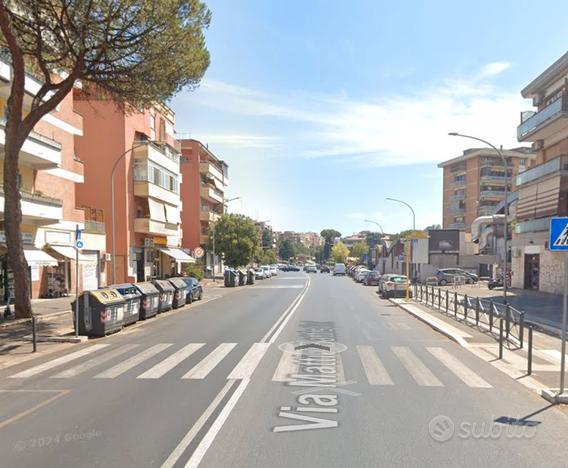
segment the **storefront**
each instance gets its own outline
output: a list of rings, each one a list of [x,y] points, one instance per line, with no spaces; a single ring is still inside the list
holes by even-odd
[[[183,269],[185,264],[195,263],[195,259],[182,250],[177,248],[160,248],[161,265],[161,275],[164,277],[176,276],[183,273]]]
[[[56,297],[62,291],[74,291],[75,287],[75,264],[77,257],[79,261],[79,290],[91,290],[99,288],[99,261],[98,252],[79,251],[78,256],[75,247],[64,245],[47,245],[45,249],[47,253],[57,260],[57,266],[51,268],[48,274],[48,282],[52,287],[50,297]]]

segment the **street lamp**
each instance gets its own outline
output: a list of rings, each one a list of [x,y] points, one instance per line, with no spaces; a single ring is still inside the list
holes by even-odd
[[[411,255],[410,248],[410,240],[408,240],[406,244],[407,250],[405,257],[406,257],[406,273],[407,279],[406,292],[406,296],[405,300],[409,302],[410,296],[410,253]],[[415,224],[415,212],[411,205],[403,200],[392,198],[387,197],[386,200],[397,202],[405,205],[411,210],[413,222],[413,233],[416,229]]]
[[[364,222],[366,222],[374,224],[379,228],[382,235],[384,238],[384,231],[381,225],[377,222],[372,220],[364,219]],[[383,274],[384,272],[385,261],[383,258]],[[380,245],[380,240],[382,239],[379,239],[379,243]]]
[[[215,228],[216,220],[213,224],[212,229],[212,243],[213,265],[213,269],[212,274],[213,278],[213,282],[216,282],[215,276],[216,264],[215,240]],[[241,198],[240,196],[228,199],[224,199],[223,203],[221,205],[225,205],[230,202]]]
[[[115,161],[112,167],[111,176],[111,221],[112,227],[111,231],[112,249],[112,261],[113,283],[116,283],[116,264],[115,219],[115,176],[118,165],[124,158],[127,154],[140,147],[142,147],[152,143],[163,143],[159,141],[150,140],[146,140],[137,144],[133,144],[130,148],[123,152]]]
[[[473,136],[461,134],[457,132],[451,132],[447,135],[471,139],[481,142],[492,148],[499,156],[505,169],[504,213],[504,250],[503,273],[503,296],[504,304],[507,304],[508,280],[508,221],[509,215],[508,192],[508,166],[507,161],[501,150],[486,140]]]

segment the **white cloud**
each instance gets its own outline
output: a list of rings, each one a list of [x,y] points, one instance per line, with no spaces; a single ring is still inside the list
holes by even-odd
[[[235,134],[232,128],[219,128],[219,133],[207,133],[207,141],[221,145],[225,148],[269,150],[272,156],[298,157],[347,159],[349,163],[371,166],[390,166],[438,162],[458,155],[472,143],[464,140],[448,137],[447,132],[454,131],[475,134],[504,147],[517,146],[516,133],[519,111],[524,107],[519,91],[504,91],[492,85],[489,79],[511,67],[509,62],[494,62],[486,65],[470,79],[452,79],[405,94],[388,95],[366,100],[352,99],[344,94],[326,95],[302,92],[268,93],[212,80],[205,81],[200,90],[191,96],[192,105],[211,107],[231,117],[227,120],[239,123],[239,133]],[[287,151],[291,145],[295,148],[293,152]]]

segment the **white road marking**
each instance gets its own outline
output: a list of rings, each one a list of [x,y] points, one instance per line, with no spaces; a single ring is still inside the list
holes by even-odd
[[[228,392],[237,381],[232,380],[227,382],[193,426],[183,438],[166,460],[161,466],[161,468],[169,468],[173,467],[196,436],[217,408]]]
[[[109,346],[109,344],[94,344],[94,345],[86,347],[80,350],[46,362],[13,375],[9,376],[9,378],[27,378],[51,369],[94,352]]]
[[[132,357],[110,368],[95,376],[93,378],[113,379],[121,375],[144,361],[161,352],[171,346],[171,343],[159,343]]]
[[[139,346],[138,344],[127,344],[96,357],[85,362],[77,365],[52,376],[49,378],[71,378],[87,371],[92,368],[104,363],[121,355]]]
[[[287,352],[283,352],[280,360],[272,379],[272,381],[281,382],[287,382],[292,380],[291,376],[299,373],[300,366],[298,360],[299,356],[292,353]]]
[[[439,347],[427,347],[427,350],[469,387],[478,388],[492,388],[492,386],[468,367],[453,356],[443,348]]]
[[[237,344],[235,343],[222,343],[181,378],[183,379],[204,379],[224,358]]]
[[[394,384],[391,378],[377,354],[375,350],[372,346],[358,345],[357,350],[368,381],[370,385],[392,385]]]
[[[217,418],[204,437],[201,441],[185,466],[185,468],[197,468],[211,445],[243,393],[250,381],[249,379],[243,379],[240,383],[232,395],[227,403],[221,411]]]
[[[391,349],[414,379],[420,386],[444,386],[424,364],[408,347],[392,347]]]
[[[305,285],[270,285],[272,286],[266,285],[260,285],[255,287],[255,289],[303,289]]]
[[[190,343],[171,355],[170,356],[154,366],[138,376],[137,379],[156,379],[160,378],[205,345],[205,343]]]
[[[254,371],[262,358],[270,346],[270,343],[254,343],[226,379],[250,379]]]

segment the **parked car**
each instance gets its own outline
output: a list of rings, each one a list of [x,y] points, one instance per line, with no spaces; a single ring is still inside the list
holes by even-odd
[[[366,286],[378,286],[380,277],[381,275],[379,271],[370,271],[366,276],[364,280],[363,279],[363,284]]]
[[[330,268],[326,265],[322,265],[320,269],[320,273],[330,273]]]
[[[371,271],[366,268],[360,268],[359,270],[358,268],[354,276],[354,280],[357,282],[362,282],[367,274]]]
[[[259,267],[258,267],[254,269],[255,273],[255,279],[257,280],[261,280],[266,279],[266,273],[264,269]]]
[[[271,272],[273,276],[279,275],[278,274],[278,266],[275,264],[271,265],[270,266]]]
[[[384,282],[382,296],[383,298],[404,297],[406,296],[407,278],[406,276],[398,275],[392,275],[388,280]],[[409,290],[410,298],[412,295],[412,290]]]
[[[191,277],[182,277],[183,281],[188,285],[188,290],[186,296],[186,303],[191,303],[196,300],[201,300],[203,297],[203,290],[202,286],[199,281],[195,278]]]
[[[478,282],[479,280],[478,276],[465,270],[457,268],[446,268],[444,269],[439,269],[435,276],[436,276],[439,285],[443,286],[447,284],[453,284],[457,277],[463,277],[466,284],[472,284]]]
[[[300,267],[298,265],[292,264],[288,266],[290,267],[289,268],[288,271],[297,272],[301,271],[300,270]]]
[[[333,275],[335,276],[342,275],[340,276],[345,276],[346,274],[346,267],[344,263],[336,263],[334,266]]]
[[[267,278],[273,277],[271,267],[268,265],[261,265],[260,268],[262,268],[265,272],[266,279]]]
[[[400,276],[401,275],[391,273],[387,273],[380,276],[379,278],[377,292],[380,295],[384,294],[383,293],[383,289],[385,282],[389,281],[392,277],[396,276]]]
[[[309,265],[308,267],[307,265],[305,269],[306,273],[317,273],[317,268],[315,266]]]

